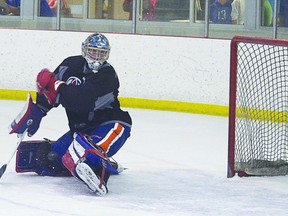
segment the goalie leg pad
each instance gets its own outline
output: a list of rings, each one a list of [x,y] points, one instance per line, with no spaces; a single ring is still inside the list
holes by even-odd
[[[81,162],[77,164],[75,170],[77,174],[77,175],[87,186],[90,190],[100,196],[105,196],[103,195],[107,194],[108,190],[105,182],[101,182],[100,177],[96,175],[94,171],[92,170],[90,166],[83,162]]]
[[[113,175],[115,175],[119,174],[117,167],[114,166],[116,162],[114,163],[110,161],[108,155],[103,151],[101,147],[94,143],[93,137],[86,135],[77,132],[77,133],[74,134],[73,149],[76,150],[75,155],[72,150],[72,146],[69,147],[71,156],[73,156],[75,162],[83,157],[85,157],[86,161],[93,166],[93,170],[94,169],[102,168],[103,166],[102,160],[104,159],[107,163],[106,164],[106,168],[107,172]]]
[[[45,176],[69,176],[70,174],[65,167],[62,166],[59,162],[50,160],[47,157],[50,152],[51,147],[51,143],[45,140],[40,140],[38,141],[29,141],[21,142],[17,150],[16,157],[16,162],[15,169],[17,173],[30,172],[35,172],[40,175]]]
[[[106,184],[110,176],[110,172],[106,172],[106,164],[108,163],[109,159],[101,152],[96,149],[93,149],[92,147],[86,140],[83,136],[78,133],[74,133],[74,139],[66,152],[62,158],[62,162],[65,167],[70,171],[73,176],[85,183],[90,190],[94,192],[98,195],[102,196],[106,194],[108,190],[107,189]],[[87,159],[89,155],[89,160]]]
[[[95,168],[102,167],[102,164],[101,159],[109,160],[106,156],[102,155],[102,153],[92,147],[83,136],[83,135],[77,132],[73,135],[74,139],[70,145],[69,146],[66,152],[63,156],[61,160],[65,167],[74,175],[75,175],[75,168],[77,164],[81,161],[85,160],[88,163]],[[102,156],[103,158],[100,157]]]
[[[55,141],[51,147],[51,151],[56,153],[58,157],[59,162],[61,163],[61,159],[62,157],[66,152],[71,143],[72,143],[73,139],[70,130],[63,135],[56,141]]]

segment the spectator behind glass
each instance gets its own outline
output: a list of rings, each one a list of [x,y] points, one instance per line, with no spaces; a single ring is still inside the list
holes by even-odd
[[[1,14],[10,15],[20,15],[20,10],[21,0],[0,0],[0,6]],[[55,16],[53,12],[50,8],[46,0],[40,0],[40,16],[51,17]]]
[[[72,17],[71,10],[70,6],[69,5],[66,0],[62,0],[61,5],[61,11],[60,11],[62,16],[67,17]],[[57,10],[58,0],[47,0],[49,6],[55,15],[57,14]]]
[[[215,2],[210,5],[210,19],[213,23],[222,24],[231,24],[232,22],[231,13],[232,9],[231,2],[232,4],[232,0],[215,0]]]
[[[262,0],[262,25],[265,26],[271,26],[273,22],[273,10],[271,5],[269,1],[267,0]]]
[[[272,26],[273,24],[273,17],[275,4],[275,0],[262,0],[262,2],[263,24],[265,26]],[[286,0],[279,0],[278,3],[278,5],[276,13],[277,13],[279,18],[278,23],[279,21],[279,26],[283,26],[288,27],[288,1]],[[271,22],[270,20],[271,18]]]
[[[279,18],[279,25],[282,26],[288,27],[288,1],[286,0],[280,0]]]
[[[239,24],[243,25],[244,23],[244,18],[245,4],[245,0],[234,0],[231,5],[232,7],[231,16],[233,25],[234,24]]]
[[[268,0],[268,1],[271,6],[272,12],[272,16],[271,14],[272,17],[271,26],[273,23],[274,10],[275,4],[275,0]],[[276,14],[280,15],[279,14],[279,3],[280,5],[279,1],[280,2],[283,0],[278,0],[278,6],[276,10]]]
[[[47,0],[40,0],[40,16],[45,17],[53,17],[55,16],[54,12],[53,12],[48,4]]]
[[[274,14],[275,0],[268,0],[271,6],[273,13]],[[284,0],[278,0],[277,14],[279,14],[279,4],[281,3],[278,3]]]
[[[142,3],[142,20],[150,21],[154,19],[154,17],[156,5],[157,0],[143,0]],[[132,18],[133,10],[133,0],[124,0],[123,5],[123,9],[125,12],[129,12],[129,20],[133,19]]]
[[[20,0],[0,0],[0,14],[3,15],[12,15],[19,16],[20,14]]]

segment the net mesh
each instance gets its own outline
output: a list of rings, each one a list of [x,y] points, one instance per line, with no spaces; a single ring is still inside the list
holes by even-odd
[[[239,42],[237,54],[237,68],[235,128],[235,171],[243,171],[248,174],[255,175],[276,175],[287,174],[288,168],[288,129],[287,125],[288,97],[288,48],[284,46],[275,46],[262,44]]]

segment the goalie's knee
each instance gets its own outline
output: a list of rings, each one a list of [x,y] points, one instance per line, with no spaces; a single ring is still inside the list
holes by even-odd
[[[76,164],[83,160],[87,161],[89,164],[96,168],[100,166],[101,166],[101,162],[100,157],[92,152],[94,150],[85,137],[81,134],[77,132],[73,134],[74,139],[61,159],[64,166],[75,176],[75,168]]]

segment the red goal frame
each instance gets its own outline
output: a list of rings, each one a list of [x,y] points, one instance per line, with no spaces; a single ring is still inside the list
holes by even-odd
[[[281,40],[264,38],[252,37],[240,36],[236,36],[232,38],[230,46],[230,76],[229,99],[229,119],[228,126],[229,124],[228,133],[228,158],[227,177],[229,178],[233,177],[236,173],[235,168],[235,132],[236,102],[237,80],[237,63],[238,44],[242,42],[247,43],[259,44],[277,46],[281,46],[288,47],[288,40]],[[249,176],[245,172],[237,171],[239,176]]]

